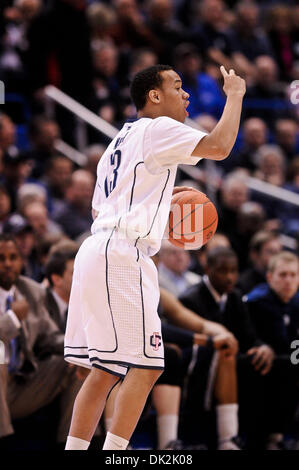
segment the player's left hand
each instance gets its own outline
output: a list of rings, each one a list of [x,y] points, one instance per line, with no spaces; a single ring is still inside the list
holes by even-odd
[[[172,196],[173,195],[174,195],[180,192],[185,191],[189,191],[193,190],[194,191],[198,191],[195,188],[186,186],[177,186],[173,188]]]

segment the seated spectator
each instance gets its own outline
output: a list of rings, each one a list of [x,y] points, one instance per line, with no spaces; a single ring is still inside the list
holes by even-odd
[[[243,204],[249,200],[249,191],[246,185],[244,177],[235,173],[229,173],[223,181],[220,193],[219,209],[218,212],[219,218],[218,229],[228,237],[233,233],[236,228],[238,210]]]
[[[47,164],[42,182],[45,186],[48,192],[49,208],[51,214],[55,214],[63,204],[66,188],[68,184],[72,174],[73,170],[73,162],[68,158],[62,155],[55,155],[49,159]]]
[[[24,155],[26,159],[31,161],[33,166],[32,177],[39,178],[43,175],[48,161],[56,153],[55,148],[55,143],[60,137],[60,130],[57,122],[44,116],[37,116],[31,122],[29,128],[29,135],[31,143],[31,149],[27,151]]]
[[[255,69],[252,65],[253,61],[258,57],[263,55],[272,56],[272,49],[269,41],[265,33],[259,26],[259,7],[255,2],[243,0],[237,3],[236,8],[236,21],[230,31],[230,39],[232,43],[233,52],[232,56],[238,71],[246,80],[248,84],[253,80],[255,73]]]
[[[109,122],[115,122],[117,118],[117,114],[120,97],[120,86],[117,75],[119,60],[119,53],[117,48],[111,43],[100,43],[93,51],[94,76],[93,83],[95,98],[93,100],[92,107],[99,116],[107,120],[105,116],[103,116],[103,109],[110,107],[112,111],[112,119],[108,119]]]
[[[38,261],[35,248],[36,246],[36,238],[33,229],[26,219],[19,214],[15,213],[10,216],[3,228],[3,233],[11,234],[15,239],[17,245],[22,259],[22,269],[21,274],[36,281],[41,281],[41,267]]]
[[[217,231],[214,235],[209,242],[202,246],[200,249],[192,251],[192,260],[191,264],[190,269],[201,276],[205,273],[207,264],[207,259],[208,253],[216,247],[220,246],[221,247],[231,248],[230,242],[227,236]]]
[[[238,282],[238,287],[243,294],[248,294],[252,289],[258,285],[266,282],[266,272],[270,258],[280,252],[282,248],[280,237],[280,235],[274,232],[268,231],[258,231],[253,237],[250,242],[249,249],[249,258],[252,266],[245,270],[241,275]]]
[[[203,113],[198,116],[198,117],[194,119],[199,128],[200,129],[205,131],[209,133],[213,130],[217,123],[217,121],[212,115]]]
[[[281,149],[276,145],[263,145],[257,150],[255,157],[257,165],[257,169],[254,174],[255,177],[259,179],[275,186],[282,187],[284,184],[286,176],[286,164],[285,157]],[[265,211],[268,219],[276,219],[282,221],[283,213],[282,207],[284,203],[272,197],[267,194],[256,191],[252,191],[252,199],[261,204]],[[281,228],[279,224],[277,228]]]
[[[198,283],[200,279],[200,276],[188,270],[191,259],[188,251],[183,250],[180,248],[173,245],[167,240],[163,240],[160,252],[159,275],[159,282],[161,286],[168,290],[177,297],[189,287],[194,284]]]
[[[273,348],[276,356],[266,389],[264,404],[264,418],[262,422],[266,432],[271,433],[268,448],[274,450],[282,448],[283,435],[290,427],[298,401],[298,370],[290,361],[290,349],[292,341],[299,338],[299,297],[298,293],[299,279],[299,262],[297,256],[289,252],[281,252],[270,259],[267,272],[267,284],[256,287],[248,296],[247,303],[252,321],[261,340]],[[276,409],[273,415],[273,405]]]
[[[218,119],[220,118],[224,104],[224,96],[217,82],[212,78],[201,70],[202,66],[202,61],[195,46],[186,43],[184,44],[180,44],[174,51],[174,59],[176,64],[176,68],[182,79],[185,91],[190,94],[190,104],[188,107],[188,111],[190,118],[195,118],[203,113],[207,113]]]
[[[4,158],[12,159],[16,158],[19,152],[16,143],[16,127],[12,120],[8,115],[1,113],[0,116],[0,147],[4,155]]]
[[[295,57],[295,49],[294,38],[292,32],[292,17],[293,13],[291,7],[282,4],[271,7],[267,10],[267,33],[271,44],[274,57],[279,67],[280,77],[281,79],[286,81],[291,80],[292,76],[293,65]]]
[[[229,167],[236,166],[246,168],[251,172],[256,169],[256,162],[254,157],[256,152],[262,145],[266,144],[267,140],[267,135],[268,131],[265,122],[259,118],[252,117],[244,121],[242,127],[243,141],[241,149],[232,157],[228,163]]]
[[[13,211],[17,209],[17,192],[28,179],[32,170],[32,166],[29,161],[24,158],[19,152],[12,156],[8,153],[4,153],[3,166],[4,164],[3,171],[1,177],[1,182],[6,188],[11,198],[12,210]]]
[[[91,44],[93,48],[100,40],[106,42],[110,40],[109,29],[115,24],[116,20],[116,16],[115,12],[111,6],[100,3],[94,2],[89,5],[87,9],[87,17],[91,31]]]
[[[116,22],[111,25],[108,32],[110,37],[120,52],[126,54],[130,50],[134,50],[137,43],[139,47],[149,47],[155,50],[159,49],[160,42],[154,35],[146,23],[146,20],[139,10],[136,0],[114,0],[113,4],[116,15]]]
[[[238,370],[238,382],[240,390],[240,399],[241,415],[246,414],[248,407],[254,408],[249,391],[249,384],[252,379],[250,391],[255,387],[255,381],[268,374],[271,369],[274,356],[272,348],[259,339],[255,331],[245,304],[235,287],[238,277],[238,261],[235,253],[231,249],[218,247],[211,251],[208,256],[206,274],[200,283],[190,288],[180,297],[180,301],[189,309],[207,319],[224,325],[235,337],[239,343]],[[247,438],[252,440],[252,428],[246,427]]]
[[[45,301],[46,307],[50,315],[62,333],[64,333],[67,319],[67,313],[72,284],[72,280],[74,261],[77,251],[72,249],[60,249],[50,256],[46,264],[45,271],[49,284],[49,286],[46,291],[46,297]]]
[[[74,238],[78,237],[86,231],[90,231],[91,223],[92,225],[91,203],[94,187],[94,176],[85,170],[78,170],[73,173],[65,195],[66,202],[59,212],[55,215],[54,220],[62,227],[64,231],[70,238]]]
[[[218,439],[217,444],[218,450],[239,450],[236,439],[238,433],[236,364],[235,359],[238,347],[236,340],[223,326],[206,320],[187,309],[168,291],[162,288],[160,290],[161,300],[162,319],[165,319],[172,324],[162,322],[162,332],[164,340],[173,343],[178,344],[182,351],[183,357],[183,368],[185,375],[185,386],[187,379],[188,385],[184,390],[184,394],[188,396],[183,402],[183,419],[182,428],[188,427],[188,422],[191,416],[192,421],[197,410],[210,409],[210,402],[214,398],[216,402],[217,428]],[[203,423],[198,422],[196,428],[191,424],[191,429],[182,431],[185,440],[191,444],[206,441]],[[159,396],[154,396],[158,391],[154,386],[153,397],[156,402],[163,397],[161,389],[159,389]],[[205,389],[208,381],[211,389]],[[163,375],[157,385],[163,382]]]
[[[26,74],[27,70],[25,58],[28,47],[28,32],[30,25],[42,8],[42,0],[17,0],[13,2],[9,2],[11,7],[4,10],[4,19],[5,23],[0,56],[0,66],[7,89],[7,92],[16,92],[26,94],[28,85]]]
[[[3,232],[3,226],[7,220],[10,214],[11,210],[11,199],[9,194],[5,186],[1,184],[0,185],[0,232]]]
[[[289,115],[293,112],[293,108],[290,102],[285,95],[283,87],[278,81],[278,69],[276,64],[272,57],[264,55],[259,57],[255,60],[256,72],[256,76],[254,86],[248,87],[244,101],[243,108],[245,117],[258,117],[264,120],[269,127],[273,129],[276,119]]]
[[[57,235],[62,235],[63,231],[61,227],[55,222],[49,218],[48,211],[46,207],[43,203],[37,201],[33,201],[26,204],[23,208],[23,214],[26,219],[33,229],[34,232],[37,239],[41,239],[48,234]]]
[[[50,317],[45,307],[44,300],[44,291],[37,283],[20,275],[22,267],[22,260],[16,243],[11,235],[3,234],[0,237],[0,294],[1,302],[0,325],[0,339],[4,342],[6,351],[5,364],[0,364],[0,441],[5,446],[4,437],[14,433],[12,420],[28,416],[53,401],[55,397],[60,396],[63,401],[57,437],[58,442],[65,442],[69,428],[74,398],[81,384],[75,377],[75,370],[70,368],[63,359],[63,348],[64,338]]]
[[[214,64],[224,65],[228,69],[232,68],[232,63],[230,57],[232,53],[231,43],[228,34],[228,28],[225,19],[225,14],[226,10],[224,2],[221,0],[204,0],[199,3],[196,3],[196,8],[193,15],[193,22],[194,26],[191,30],[189,39],[195,46],[200,47],[200,51],[205,55],[205,60],[208,60]]]
[[[264,228],[266,217],[265,211],[260,203],[249,201],[242,205],[238,211],[236,229],[229,237],[232,247],[235,251],[238,257],[239,263],[239,268],[241,272],[247,268],[249,260],[248,257],[248,247],[254,234]]]
[[[95,175],[97,174],[97,165],[106,149],[103,145],[98,144],[94,144],[87,148],[84,152],[87,158],[87,162],[85,166],[84,165],[84,169],[90,173],[90,174]]]
[[[172,56],[173,50],[177,45],[185,41],[186,35],[181,23],[175,19],[174,14],[173,2],[170,0],[150,0],[148,14],[149,18],[148,22],[148,26],[151,32],[158,42],[155,51],[158,54],[160,63],[168,63],[171,56]]]
[[[299,152],[299,141],[298,124],[295,120],[291,119],[278,119],[275,124],[275,138],[276,142],[282,149],[287,157],[289,161],[293,159],[294,155]]]
[[[45,187],[39,184],[33,183],[25,183],[21,185],[17,192],[17,208],[18,212],[22,213],[25,206],[30,203],[34,202],[38,202],[44,205],[47,205],[47,193]]]

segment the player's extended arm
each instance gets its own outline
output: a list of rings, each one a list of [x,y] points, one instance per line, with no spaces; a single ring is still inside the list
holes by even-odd
[[[219,121],[210,134],[202,138],[192,153],[191,155],[214,160],[223,160],[228,156],[235,142],[239,128],[243,97],[246,90],[246,85],[244,80],[235,74],[234,70],[232,68],[228,74],[222,65],[220,69],[224,78],[224,84],[223,88],[227,98],[223,113]]]
[[[164,313],[171,322],[179,327],[187,329],[204,335],[213,336],[227,332],[227,331],[222,325],[206,320],[192,311],[188,309],[172,294],[164,288],[160,287],[160,297]]]

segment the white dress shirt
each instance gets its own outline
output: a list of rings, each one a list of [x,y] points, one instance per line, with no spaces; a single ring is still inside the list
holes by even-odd
[[[68,304],[56,293],[54,289],[51,289],[51,292],[57,304],[61,319],[62,319],[63,323],[65,322],[65,318],[66,312],[68,308]]]

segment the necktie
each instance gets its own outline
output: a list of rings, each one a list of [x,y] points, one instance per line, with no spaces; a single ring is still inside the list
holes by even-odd
[[[219,303],[218,302],[219,308],[219,310],[221,314],[222,316],[225,310],[226,305],[226,301],[225,299],[221,299]]]
[[[20,360],[20,348],[19,339],[18,337],[11,339],[10,346],[10,358],[8,366],[8,369],[11,374],[15,373],[18,369],[18,367]],[[7,297],[6,304],[6,311],[8,311],[11,307],[11,305],[13,301],[13,297],[11,295]]]

